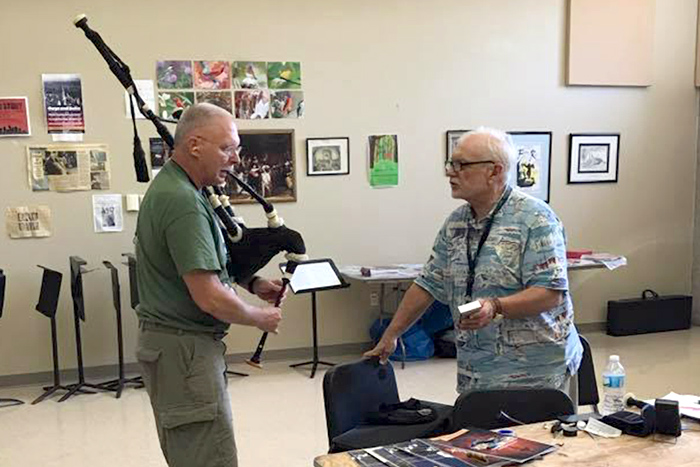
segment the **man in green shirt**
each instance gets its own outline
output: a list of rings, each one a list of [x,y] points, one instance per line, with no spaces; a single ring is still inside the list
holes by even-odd
[[[238,154],[240,139],[231,114],[211,104],[197,104],[186,111],[178,123],[172,157],[151,184],[141,205],[136,234],[137,273],[140,304],[137,308],[140,330],[137,353],[153,409],[161,447],[169,466],[238,466],[229,396],[226,390],[224,337],[231,323],[257,327],[262,331],[276,332],[281,318],[280,309],[273,306],[261,307],[248,304],[235,293],[226,270],[226,254],[224,240],[213,210],[200,191],[201,187],[222,184],[234,165],[240,161]],[[269,303],[273,304],[281,288],[281,282],[255,277],[245,285],[248,290]]]

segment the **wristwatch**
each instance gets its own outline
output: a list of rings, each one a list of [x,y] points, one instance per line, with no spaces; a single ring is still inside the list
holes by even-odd
[[[492,321],[497,323],[503,320],[505,317],[502,304],[499,298],[492,298],[490,300],[492,304],[494,312],[493,316]]]

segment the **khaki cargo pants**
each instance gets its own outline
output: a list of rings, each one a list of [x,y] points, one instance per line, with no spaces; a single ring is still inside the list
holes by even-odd
[[[137,350],[137,358],[142,368],[142,374],[151,401],[162,451],[170,467],[237,467],[237,454],[233,431],[231,407],[226,385],[223,336],[204,333],[191,333],[142,321]]]

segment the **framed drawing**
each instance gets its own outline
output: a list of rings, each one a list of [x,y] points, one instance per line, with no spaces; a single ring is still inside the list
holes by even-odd
[[[307,175],[311,176],[324,175],[345,175],[349,174],[349,138],[345,137],[335,137],[333,138],[307,138],[306,142],[307,150]]]
[[[448,130],[446,133],[446,153],[445,162],[451,158],[455,147],[461,136],[471,130]]]
[[[296,201],[296,171],[294,149],[294,130],[241,130],[239,134],[241,139],[240,162],[234,166],[234,173],[261,195],[272,202],[287,202]],[[232,203],[252,203],[256,201],[239,186],[231,177],[224,188]]]
[[[551,148],[552,132],[526,132],[514,131],[509,133],[512,139],[515,149],[516,163],[510,170],[510,176],[514,186],[521,191],[549,203],[551,172],[550,168],[551,158]]]
[[[576,183],[617,183],[619,167],[618,165],[619,155],[620,134],[570,134],[570,153],[567,183],[571,184]]]

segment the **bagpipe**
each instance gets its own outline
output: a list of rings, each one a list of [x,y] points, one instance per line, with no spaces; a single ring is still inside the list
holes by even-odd
[[[283,219],[279,217],[273,205],[265,199],[246,183],[233,173],[229,172],[228,176],[234,180],[242,190],[246,192],[263,207],[267,218],[267,227],[255,228],[248,228],[241,218],[236,216],[227,196],[220,187],[206,187],[201,190],[211,205],[221,226],[228,254],[227,272],[236,283],[246,283],[277,254],[284,251],[287,260],[294,263],[307,260],[306,249],[302,236],[297,232],[285,226]],[[87,25],[88,21],[86,15],[79,15],[73,21],[74,25],[83,31],[107,63],[110,70],[116,77],[131,97],[131,109],[134,131],[134,166],[138,182],[149,182],[148,169],[134,119],[134,102],[142,115],[153,123],[158,134],[172,151],[174,147],[174,137],[162,122],[177,123],[177,121],[158,117],[148,106],[139,94],[128,67],[107,45],[98,33]],[[253,359],[258,365],[267,333],[264,333]],[[286,287],[279,294],[280,300]]]

